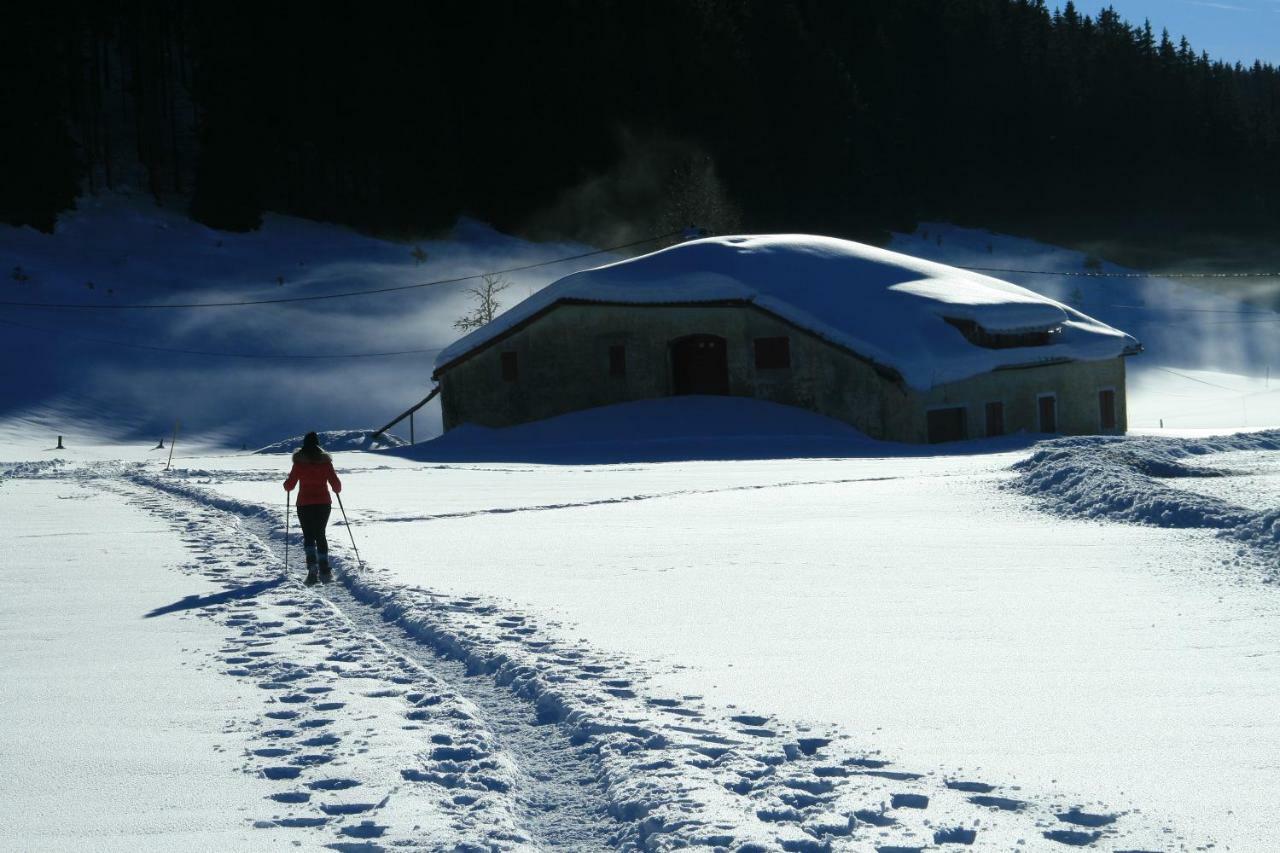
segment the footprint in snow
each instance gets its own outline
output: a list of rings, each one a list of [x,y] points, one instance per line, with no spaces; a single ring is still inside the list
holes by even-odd
[[[339,831],[343,834],[355,838],[377,838],[382,836],[388,827],[381,825],[377,825],[369,821],[363,821],[359,825],[344,827]]]
[[[314,790],[324,790],[328,791],[349,789],[361,785],[358,780],[347,778],[328,778],[308,783],[308,787]]]
[[[281,748],[273,747],[253,750],[252,754],[259,757],[268,758],[273,758],[280,757],[291,754],[295,750],[287,748]]]
[[[275,766],[263,768],[261,772],[265,778],[272,780],[290,780],[298,778],[301,773],[301,768],[294,766]]]
[[[336,803],[334,804],[324,804],[320,805],[320,809],[327,815],[334,816],[340,816],[358,814],[375,809],[379,805],[376,803]]]
[[[1028,805],[1026,802],[1014,799],[992,796],[975,796],[969,798],[969,802],[979,806],[988,807],[1004,811],[1020,811]]]
[[[322,826],[327,823],[327,818],[317,817],[297,817],[293,818],[285,818],[274,821],[276,825],[285,828],[310,828]]]
[[[1073,808],[1067,812],[1055,815],[1059,820],[1080,826],[1095,828],[1104,826],[1114,823],[1119,816],[1110,814],[1093,814],[1084,812],[1077,808]]]
[[[1097,831],[1091,832],[1068,830],[1055,830],[1042,833],[1046,839],[1070,846],[1090,846],[1101,837],[1102,833]]]

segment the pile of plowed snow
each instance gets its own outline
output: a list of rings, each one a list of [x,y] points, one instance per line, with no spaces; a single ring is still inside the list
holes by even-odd
[[[1171,481],[1233,475],[1233,470],[1213,466],[1212,455],[1242,451],[1280,452],[1280,430],[1200,438],[1112,437],[1065,438],[1045,443],[1028,458],[1013,467],[1020,473],[1012,488],[1043,500],[1049,510],[1064,515],[1130,522],[1165,527],[1210,529],[1270,553],[1280,550],[1280,508],[1260,509],[1237,505],[1221,498],[1172,485]]]
[[[365,451],[373,449],[405,447],[410,443],[391,433],[379,435],[375,441],[373,429],[363,430],[331,430],[318,433],[322,448],[330,452],[353,451]],[[293,452],[302,446],[304,436],[298,435],[272,443],[260,448],[255,452],[259,454],[284,454]]]

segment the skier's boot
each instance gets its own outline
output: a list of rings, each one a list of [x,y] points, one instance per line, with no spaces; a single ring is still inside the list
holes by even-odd
[[[319,554],[319,580],[323,583],[328,583],[332,581],[332,574],[327,557],[327,552],[321,551]]]
[[[307,574],[304,583],[308,586],[314,586],[317,582],[317,573],[314,566],[309,566]]]

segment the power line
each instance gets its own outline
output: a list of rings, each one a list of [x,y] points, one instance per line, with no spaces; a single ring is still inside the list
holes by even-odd
[[[281,360],[302,359],[313,360],[317,359],[334,360],[399,356],[418,354],[438,354],[443,348],[405,350],[395,351],[336,354],[297,354],[283,353],[279,354],[232,352],[223,352],[174,348],[97,338],[63,330],[42,328],[12,321],[0,319],[0,324],[22,328],[47,334],[60,335],[98,344],[159,352],[205,356],[250,359],[277,359]]]
[[[1174,272],[1170,273],[1138,272],[1072,271],[1038,270],[992,267],[962,266],[958,268],[971,271],[1032,275],[1092,278],[1144,279],[1161,278],[1221,279],[1280,278],[1280,272]]]
[[[1179,308],[1142,305],[1119,304],[1113,303],[1105,306],[1106,307],[1134,310],[1153,311],[1164,313],[1198,313],[1223,314],[1245,316],[1257,316],[1265,320],[1275,320],[1280,319],[1280,314],[1267,310],[1242,311],[1234,309],[1193,308],[1187,307]]]
[[[1201,379],[1164,367],[1156,365],[1155,369],[1195,382],[1239,394],[1250,394],[1248,392],[1218,384]]]
[[[453,284],[482,278],[488,276],[519,272],[619,251],[685,234],[682,230],[593,251],[514,267],[469,275],[412,284],[329,294],[218,302],[182,303],[117,303],[113,304],[49,303],[0,300],[0,306],[36,308],[105,310],[148,309],[187,309],[233,307],[292,303],[335,299],[403,291]]]

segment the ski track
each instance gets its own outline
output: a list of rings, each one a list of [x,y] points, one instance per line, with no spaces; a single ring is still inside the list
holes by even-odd
[[[759,713],[708,708],[695,696],[651,696],[642,673],[626,661],[604,658],[588,646],[549,640],[530,617],[473,597],[446,597],[390,584],[374,569],[331,555],[339,582],[309,590],[282,568],[283,528],[269,508],[218,496],[172,474],[148,473],[142,464],[98,463],[76,467],[40,463],[4,467],[4,476],[72,478],[116,494],[168,520],[194,555],[188,570],[222,583],[223,593],[189,597],[147,615],[189,611],[227,628],[227,643],[208,667],[262,688],[261,714],[234,724],[249,734],[244,769],[281,784],[253,824],[266,832],[296,833],[303,843],[339,850],[671,849],[698,845],[752,851],[874,850],[889,853],[935,849],[1057,849],[1094,846],[1173,850],[1205,849],[1213,845],[1142,813],[991,781],[904,770],[840,732],[814,729]]]

